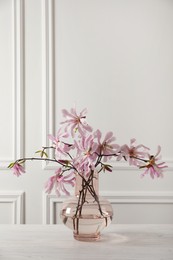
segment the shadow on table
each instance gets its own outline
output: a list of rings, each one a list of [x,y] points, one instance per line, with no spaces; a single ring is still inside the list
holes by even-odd
[[[109,241],[109,243],[120,244],[120,243],[124,243],[128,241],[129,241],[129,237],[126,236],[121,234],[110,232],[111,233],[103,234],[102,234],[100,239],[99,242],[104,242]]]

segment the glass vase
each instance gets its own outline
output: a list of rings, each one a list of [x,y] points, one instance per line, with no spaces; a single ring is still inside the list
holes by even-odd
[[[113,215],[113,210],[111,205],[109,201],[99,196],[98,189],[98,173],[93,173],[92,177],[86,178],[82,178],[78,174],[76,177],[75,196],[71,197],[65,201],[63,203],[60,215],[63,222],[67,227],[73,230],[74,239],[82,241],[97,241],[100,237],[100,232],[111,223]]]

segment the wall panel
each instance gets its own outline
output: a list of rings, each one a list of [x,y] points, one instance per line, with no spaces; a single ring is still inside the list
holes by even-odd
[[[151,147],[152,153],[156,153],[158,143],[162,146],[163,159],[169,167],[165,174],[165,180],[156,182],[147,179],[142,182],[139,176],[135,176],[137,170],[123,162],[112,161],[113,169],[113,176],[100,178],[101,188],[112,202],[115,212],[122,209],[122,215],[118,213],[117,221],[121,223],[146,223],[153,222],[159,214],[158,223],[170,223],[172,214],[172,172],[173,168],[172,147],[173,140],[171,136],[173,125],[170,119],[173,107],[171,97],[173,93],[172,84],[172,72],[171,72],[173,56],[172,46],[173,40],[172,28],[173,24],[173,5],[168,1],[130,1],[123,1],[103,0],[84,1],[72,0],[44,0],[43,5],[43,110],[43,145],[51,145],[46,136],[50,133],[55,135],[61,118],[61,108],[71,108],[75,102],[78,109],[89,107],[89,120],[95,129],[100,128],[105,132],[111,130],[116,133],[118,144],[128,143],[130,138],[136,137],[139,142]],[[60,208],[61,199],[49,195],[44,204],[43,223],[59,223],[58,213]],[[47,170],[56,170],[56,165],[43,163],[43,168]],[[136,216],[141,211],[143,207],[145,214],[139,216],[139,221]],[[144,198],[138,191],[144,192]],[[129,200],[126,195],[129,191]],[[152,192],[157,192],[156,197]],[[165,199],[168,192],[169,198]],[[116,192],[120,192],[120,198]],[[136,192],[134,198],[132,192]],[[146,217],[151,214],[151,218]],[[132,177],[133,172],[135,177]]]
[[[1,40],[2,38],[0,51],[1,53],[0,68],[2,72],[0,78],[2,93],[0,103],[0,114],[1,120],[0,137],[1,135],[0,144],[1,147],[0,152],[0,169],[6,169],[7,165],[12,161],[19,157],[23,154],[23,112],[24,108],[23,105],[24,69],[24,38],[23,29],[24,23],[23,0],[7,0],[9,1],[2,0],[0,3],[0,16],[1,22],[0,28]]]
[[[152,224],[150,223],[157,224],[162,224],[166,223],[173,224],[173,217],[172,219],[173,211],[173,192],[119,192],[109,193],[109,195],[105,195],[109,192],[103,192],[100,194],[111,202],[114,212],[113,223],[117,223],[122,224],[124,223],[129,224]],[[58,198],[54,195],[48,195],[43,194],[43,224],[61,224],[62,222],[60,216],[60,212],[62,203],[67,197]]]
[[[155,47],[162,50],[159,62],[153,70],[153,77],[149,70],[152,68],[143,67],[145,78],[149,76],[151,81],[156,80],[157,88],[151,85],[151,82],[145,82],[151,86],[139,84],[140,77],[135,74],[135,69],[138,70],[137,62],[139,57],[134,55],[135,62],[133,70],[131,67],[132,60],[126,57],[126,67],[120,72],[125,75],[131,71],[131,79],[133,76],[133,83],[127,80],[121,84],[116,78],[117,69],[120,64],[118,63],[121,59],[125,59],[125,54],[130,50],[130,56],[135,51],[140,54],[146,43],[152,45],[146,51],[154,65],[155,54],[153,54],[155,48],[154,44],[157,39],[157,32],[163,33],[163,26],[169,25],[168,31],[171,30],[170,20],[171,14],[168,3],[162,6],[161,1],[159,1],[157,12],[154,12],[155,8],[155,2],[153,1],[140,5],[134,0],[129,11],[129,14],[122,27],[117,26],[122,22],[120,15],[116,16],[119,10],[124,16],[128,13],[129,4],[121,5],[121,1],[102,1],[102,4],[97,0],[91,2],[74,0],[73,2],[68,0],[45,0],[43,6],[43,83],[43,130],[43,144],[50,144],[46,136],[50,133],[55,133],[59,125],[61,118],[60,110],[64,107],[70,108],[75,103],[80,109],[87,105],[91,114],[89,117],[95,128],[103,126],[103,131],[113,130],[117,134],[117,143],[120,139],[120,144],[128,142],[130,138],[136,137],[152,149],[153,154],[157,149],[157,145],[161,144],[163,148],[164,159],[167,163],[171,172],[173,168],[172,147],[169,137],[165,132],[172,132],[172,125],[169,119],[170,113],[173,107],[169,96],[173,94],[171,85],[172,79],[169,68],[171,67],[172,58],[165,61],[167,53],[173,56],[171,45],[169,45],[169,49],[165,50],[168,42],[173,42],[173,36],[167,33],[165,35],[166,39]],[[165,24],[152,22],[152,20],[146,21],[147,14],[151,20],[152,19],[151,13],[147,13],[147,7],[150,7],[154,13],[156,20],[159,14],[168,17],[164,23]],[[115,75],[111,74],[112,80],[107,87],[98,85],[100,81],[99,75],[105,76],[105,80],[109,79],[107,71],[115,69]],[[121,103],[125,99],[129,99],[132,115],[124,117],[127,106],[122,107]],[[149,102],[145,105],[147,94],[147,89],[150,90],[149,100],[153,102],[151,106],[157,107],[154,112],[154,116],[151,116]],[[96,51],[103,59],[102,55],[106,55],[106,60],[99,66],[92,67],[94,62],[96,63],[99,56],[95,57]],[[129,170],[130,168],[125,162],[112,163],[119,170]],[[104,92],[106,90],[106,95],[111,97],[104,107],[102,98],[99,94],[99,89]],[[139,24],[143,24],[146,32],[138,31],[133,19],[138,19]],[[162,75],[157,75],[162,69],[164,62],[167,62],[168,70],[162,71]],[[166,115],[163,119],[165,123],[160,124],[158,120],[161,114]],[[166,88],[161,81],[158,86],[159,77],[165,78],[166,82]],[[124,29],[125,39],[120,37],[117,44],[117,38],[121,33]],[[129,28],[132,30],[133,36],[129,44]],[[90,87],[90,76],[96,83]],[[156,35],[147,40],[147,39],[154,30]],[[54,169],[53,165],[48,164],[47,169]],[[141,58],[141,63],[145,61],[145,54]],[[78,71],[74,65],[74,63],[78,61]],[[135,32],[139,33],[141,40],[139,40]],[[156,92],[158,99],[152,99]],[[138,103],[144,104],[139,109]],[[136,16],[132,18],[133,12],[133,8]],[[124,81],[123,75],[118,79]],[[141,120],[146,116],[147,122]],[[111,99],[116,96],[117,102]],[[121,44],[126,40],[126,46]],[[124,125],[127,120],[129,122],[126,126]],[[105,37],[104,33],[109,28]],[[146,42],[142,42],[145,36]],[[143,16],[138,16],[143,12]],[[89,15],[93,16],[89,20]],[[125,24],[129,26],[125,29]],[[101,72],[104,68],[105,73]],[[147,31],[151,27],[151,31]]]
[[[24,222],[24,215],[25,217],[24,210],[24,192],[22,191],[0,191],[0,210],[1,214],[0,219],[0,224],[23,224]]]

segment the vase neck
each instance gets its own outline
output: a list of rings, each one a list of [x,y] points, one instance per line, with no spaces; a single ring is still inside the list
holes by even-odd
[[[92,173],[94,174],[87,176],[89,177],[84,177],[84,179],[78,174],[76,174],[76,178],[75,191],[75,196],[79,196],[80,192],[83,188],[85,186],[86,188],[86,183],[87,181],[89,185],[94,191],[97,196],[99,195],[98,192],[99,187],[97,186],[99,185],[98,174],[97,172]],[[92,193],[89,190],[89,186],[88,189],[86,191],[86,197],[94,197],[90,194]]]

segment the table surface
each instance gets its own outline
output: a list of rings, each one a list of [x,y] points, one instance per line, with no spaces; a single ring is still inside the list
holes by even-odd
[[[23,260],[27,259],[34,260],[67,260],[65,259],[76,260],[109,260],[107,259],[116,260],[163,260],[173,260],[173,225],[114,225],[112,224],[102,232],[101,239],[96,242],[81,242],[73,239],[72,231],[61,225],[0,225],[0,260]]]

